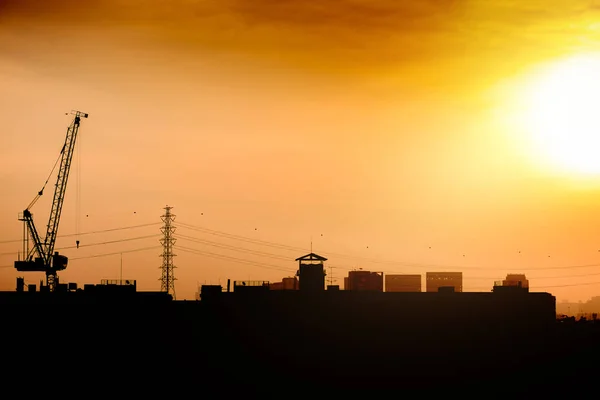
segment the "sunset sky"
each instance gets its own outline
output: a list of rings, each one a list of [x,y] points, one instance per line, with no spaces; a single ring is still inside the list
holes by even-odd
[[[549,291],[560,301],[583,301],[600,294],[600,119],[594,112],[600,101],[600,1],[558,0],[435,0],[415,2],[372,0],[273,1],[111,0],[85,2],[2,0],[0,4],[0,182],[2,189],[0,224],[0,290],[15,290],[15,277],[24,275],[27,283],[39,283],[42,273],[19,274],[12,266],[21,247],[22,224],[17,217],[42,187],[60,153],[73,109],[90,113],[81,126],[56,248],[71,259],[68,269],[59,275],[62,282],[92,283],[119,278],[122,252],[123,278],[137,279],[139,290],[160,290],[160,217],[166,204],[174,207],[178,238],[176,245],[177,299],[192,299],[199,284],[250,279],[276,281],[297,271],[296,259],[312,250],[328,259],[336,285],[353,268],[399,273],[463,271],[465,291],[487,291],[508,273],[526,273],[533,291]],[[56,177],[53,173],[43,197],[32,209],[38,229],[45,233]]]

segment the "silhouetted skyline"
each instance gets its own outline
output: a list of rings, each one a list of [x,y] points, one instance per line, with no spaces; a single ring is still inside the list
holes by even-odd
[[[600,190],[595,111],[600,84],[596,71],[600,9],[590,2],[531,1],[524,3],[458,1],[411,4],[380,0],[282,4],[264,0],[247,3],[235,0],[205,4],[176,0],[167,4],[150,1],[143,7],[114,0],[102,0],[87,8],[60,1],[3,1],[0,6],[0,119],[2,126],[0,185],[3,189],[0,244],[0,290],[13,290],[17,273],[12,266],[21,247],[22,226],[17,217],[43,185],[59,153],[72,108],[92,114],[79,136],[56,245],[71,260],[60,279],[81,284],[126,276],[135,279],[143,291],[160,288],[161,217],[165,204],[175,207],[178,242],[174,245],[178,299],[193,299],[199,285],[232,279],[280,281],[287,270],[295,270],[294,258],[310,251],[326,256],[338,286],[350,270],[360,268],[392,274],[422,274],[433,271],[463,271],[463,291],[490,290],[492,282],[512,273],[525,273],[533,291],[549,291],[561,301],[586,301],[600,293],[600,212],[597,206]],[[46,193],[33,208],[35,221],[47,221],[52,199]]]

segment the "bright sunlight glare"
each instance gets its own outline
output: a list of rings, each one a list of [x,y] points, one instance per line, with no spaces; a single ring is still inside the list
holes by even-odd
[[[527,95],[527,117],[528,131],[532,134],[534,142],[534,150],[553,165],[565,172],[589,175],[600,175],[600,55],[582,55],[559,61],[537,75]]]

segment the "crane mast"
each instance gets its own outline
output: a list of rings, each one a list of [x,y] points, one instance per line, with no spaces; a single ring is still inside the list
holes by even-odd
[[[23,260],[15,261],[15,267],[18,271],[35,272],[45,272],[47,285],[50,291],[54,291],[58,282],[57,272],[66,269],[68,261],[67,257],[60,254],[54,250],[69,174],[81,118],[87,118],[89,114],[78,111],[71,111],[75,116],[67,131],[65,142],[61,150],[60,163],[46,235],[42,242],[34,222],[31,208],[43,194],[43,187],[18,219],[24,222],[24,239]],[[29,238],[33,242],[33,246],[29,249]]]

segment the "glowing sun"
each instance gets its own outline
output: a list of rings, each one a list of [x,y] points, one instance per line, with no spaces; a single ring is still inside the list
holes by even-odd
[[[600,55],[585,55],[570,58],[554,64],[536,76],[528,94],[528,124],[534,140],[534,149],[541,152],[544,157],[553,164],[566,172],[585,174],[600,174]]]

